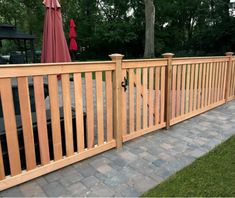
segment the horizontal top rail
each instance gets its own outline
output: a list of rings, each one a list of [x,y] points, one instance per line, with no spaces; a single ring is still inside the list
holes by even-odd
[[[110,71],[115,70],[115,62],[113,61],[99,61],[95,62],[82,62],[64,63],[60,63],[38,64],[30,64],[8,65],[0,65],[0,78],[18,77],[31,76],[45,75],[60,74],[76,73],[87,72],[106,71]]]
[[[219,56],[215,57],[191,57],[177,58],[173,58],[172,61],[172,65],[175,65],[190,64],[207,63],[220,62],[224,62],[229,61],[229,58],[224,56]]]
[[[125,69],[135,68],[152,67],[156,67],[167,66],[167,59],[161,58],[163,59],[143,59],[129,60],[125,60],[124,59],[122,68]]]

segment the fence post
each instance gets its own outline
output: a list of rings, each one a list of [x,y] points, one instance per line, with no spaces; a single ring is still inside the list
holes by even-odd
[[[109,55],[109,56],[112,60],[116,62],[116,66],[114,74],[113,84],[114,96],[114,133],[116,140],[117,144],[117,148],[121,148],[122,146],[122,132],[121,128],[122,114],[121,110],[122,102],[122,85],[121,87],[122,79],[122,60],[124,56],[125,55],[119,54],[111,54],[113,55]]]
[[[225,96],[225,103],[226,103],[228,102],[230,85],[230,80],[231,82],[230,76],[232,64],[232,57],[234,53],[232,52],[226,52],[225,55],[229,58],[226,71],[226,81]]]
[[[172,105],[171,94],[171,89],[172,71],[172,59],[174,55],[173,53],[165,53],[161,55],[165,58],[167,58],[167,65],[165,75],[165,80],[165,111],[166,129],[168,129],[170,128],[171,110]]]

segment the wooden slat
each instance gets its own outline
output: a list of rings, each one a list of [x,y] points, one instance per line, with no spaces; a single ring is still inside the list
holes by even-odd
[[[163,67],[161,69],[161,93],[160,91],[161,96],[161,100],[160,113],[161,117],[160,122],[162,124],[164,123],[165,107],[165,90],[166,92],[165,83],[165,75],[166,69],[167,68]]]
[[[209,64],[206,64],[206,78],[205,93],[205,106],[209,105],[208,104],[208,96],[209,92],[208,94],[209,84],[209,76],[210,68]]]
[[[198,94],[197,101],[198,101],[197,105],[197,109],[200,109],[201,108],[201,104],[202,92],[202,76],[203,78],[202,74],[203,76],[202,69],[202,64],[199,65],[199,70],[198,85]]]
[[[202,65],[203,69],[203,73],[202,76],[203,74],[202,79],[202,96],[201,99],[202,97],[201,102],[201,107],[202,109],[205,105],[205,93],[206,79],[206,64],[204,64]]]
[[[177,70],[177,66],[173,66],[172,73],[172,94],[171,101],[172,99],[171,114],[171,119],[175,118],[176,106],[176,86]]]
[[[85,75],[86,93],[86,101],[87,119],[87,130],[88,148],[91,149],[94,145],[94,114],[93,97],[93,86],[92,73],[86,73]]]
[[[158,125],[159,124],[160,112],[159,110],[160,108],[159,109],[160,101],[159,87],[160,83],[160,68],[156,68],[155,73],[155,107],[154,105],[155,109],[155,125]]]
[[[56,161],[62,159],[62,147],[61,132],[60,119],[59,104],[58,85],[57,75],[49,75],[48,77],[49,91],[50,105],[51,115],[52,133],[53,142],[54,160]]]
[[[216,75],[216,91],[215,102],[218,102],[219,100],[219,95],[220,89],[219,88],[220,82],[221,72],[220,71],[221,67],[221,63],[219,63],[217,64]]]
[[[27,170],[31,170],[35,168],[36,168],[36,161],[35,152],[34,137],[32,123],[31,109],[30,102],[29,90],[28,85],[28,81],[27,77],[21,77],[19,78],[18,79],[18,90],[20,106],[21,117],[23,128],[23,135],[24,139],[25,153]]]
[[[182,116],[185,112],[185,93],[186,89],[185,85],[186,79],[186,65],[181,66],[183,67],[182,70],[182,75],[181,88],[182,92],[181,101],[181,114]]]
[[[1,142],[1,138],[0,141],[0,180],[6,179],[5,178],[5,173],[3,160],[2,149]]]
[[[232,79],[233,83],[232,88],[232,96],[234,96],[235,94],[235,76],[234,78],[235,74],[235,62],[232,63],[233,70],[233,74]]]
[[[157,67],[166,66],[167,64],[167,60],[163,59],[146,59],[140,60],[142,59],[136,60],[136,59],[134,60],[125,60],[124,59],[122,68],[124,69],[128,69],[141,68],[154,67],[152,66]]]
[[[228,66],[228,62],[226,62],[224,66],[224,73],[223,86],[223,99],[227,98],[226,97],[226,82],[227,78]]]
[[[134,132],[134,71],[133,69],[129,69],[129,127],[130,133]]]
[[[38,130],[39,144],[40,152],[41,164],[44,165],[49,163],[50,161],[49,152],[48,137],[47,126],[46,113],[44,93],[43,81],[43,77],[41,76],[37,76],[33,78],[34,82],[34,86],[35,104],[36,108],[37,124]]]
[[[147,68],[143,68],[143,129],[147,128],[147,76],[148,78],[147,72]]]
[[[193,108],[193,99],[194,87],[194,83],[195,69],[195,65],[191,65],[191,70],[190,85],[190,97],[189,101],[190,99],[189,104],[189,112],[192,112]]]
[[[182,66],[178,66],[177,73],[177,92],[176,96],[177,94],[176,103],[176,116],[177,118],[180,114],[181,106],[181,86],[182,70]]]
[[[102,72],[97,72],[95,73],[96,77],[96,94],[97,112],[97,123],[98,141],[98,145],[100,145],[104,144],[104,127],[103,104],[103,97],[102,80]]]
[[[231,72],[232,70],[231,74],[231,78],[229,79],[231,79],[231,83],[230,96],[234,96],[234,81],[235,69],[233,64],[232,62],[231,67],[232,67]]]
[[[14,176],[21,173],[20,155],[19,151],[19,147],[17,135],[17,130],[16,126],[15,113],[13,99],[12,89],[11,84],[11,80],[9,79],[0,79],[0,89],[2,105],[3,114],[5,127],[6,138],[7,142],[8,156],[9,158],[11,175]]]
[[[225,64],[227,63],[223,62],[225,63],[221,63],[221,77],[220,88],[221,92],[220,90],[219,100],[222,100],[223,98],[224,88],[224,84],[225,70]]]
[[[190,97],[189,99],[190,95],[190,83],[191,69],[191,65],[187,65],[187,73],[186,88],[186,108],[185,112],[188,113],[189,111],[189,105]]]
[[[186,57],[188,58],[174,58],[172,64],[174,65],[189,64],[193,64],[208,63],[219,62],[223,62],[228,60],[227,57],[194,57],[190,58]]]
[[[211,103],[211,99],[212,87],[212,67],[213,69],[212,64],[211,62],[209,65],[210,70],[209,75],[209,80],[208,93],[209,93],[208,96],[208,105],[212,104]]]
[[[122,117],[122,131],[123,135],[127,134],[127,110],[126,105],[127,107],[127,95],[125,90],[124,89],[123,87],[122,89],[122,105],[121,109]],[[122,78],[120,79],[124,80],[125,77],[126,79],[126,70],[122,70]]]
[[[154,68],[152,67],[150,68],[149,69],[149,89],[148,96],[149,112],[149,127],[153,126],[153,91],[154,75]]]
[[[105,74],[106,78],[106,116],[107,114],[106,118],[107,134],[107,142],[109,142],[113,140],[113,103],[112,84],[112,73],[111,71],[107,71]]]
[[[195,67],[195,74],[194,85],[194,89],[193,104],[193,111],[195,111],[197,106],[197,101],[198,87],[198,71],[199,73],[198,68],[198,64],[196,64]]]
[[[83,101],[82,82],[81,73],[75,73],[74,76],[74,87],[75,103],[76,121],[77,142],[78,146],[77,145],[78,150],[78,154],[79,153],[83,152],[85,148],[84,135],[85,131],[84,130],[84,125],[83,108]]]
[[[36,76],[40,75],[41,76],[46,75],[50,75],[54,74],[55,75],[73,73],[87,72],[102,71],[110,71],[115,70],[115,66],[114,62],[110,61],[111,62],[102,62],[72,63],[66,63],[46,64],[39,64],[33,65],[35,64],[21,65],[14,65],[2,67],[0,67],[0,78],[20,77],[31,76]]]
[[[74,154],[73,135],[72,116],[71,103],[70,84],[70,79],[69,74],[64,74],[61,76],[62,82],[62,90],[63,102],[64,118],[65,136],[66,152],[66,156],[70,156]]]
[[[141,69],[136,69],[136,129],[137,131],[141,129],[141,86],[142,88],[141,83]]]
[[[211,103],[214,103],[215,101],[215,87],[216,75],[215,71],[216,72],[217,63],[213,63],[212,66],[212,81],[211,96]]]

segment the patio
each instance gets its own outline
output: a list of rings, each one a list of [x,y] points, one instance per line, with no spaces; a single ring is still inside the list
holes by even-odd
[[[0,196],[51,196],[55,197],[68,196],[86,196],[90,197],[99,196],[138,196],[164,180],[168,177],[189,164],[199,157],[206,153],[217,145],[224,141],[234,134],[235,121],[234,117],[235,113],[235,100],[205,113],[173,126],[168,130],[161,129],[157,132],[146,135],[124,144],[122,149],[118,150],[114,149],[57,171],[4,191],[0,193]]]

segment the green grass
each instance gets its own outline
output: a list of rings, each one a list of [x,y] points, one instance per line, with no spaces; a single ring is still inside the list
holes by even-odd
[[[203,197],[235,197],[235,136],[234,136],[228,140],[217,147],[206,155],[200,158],[193,163],[169,178],[164,182],[159,185],[141,196],[144,197]]]

